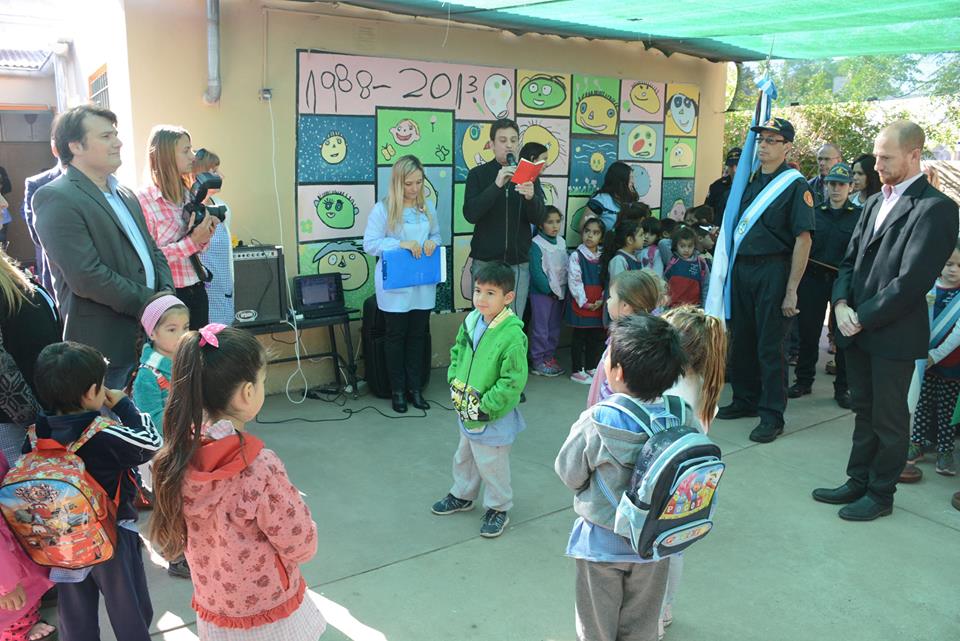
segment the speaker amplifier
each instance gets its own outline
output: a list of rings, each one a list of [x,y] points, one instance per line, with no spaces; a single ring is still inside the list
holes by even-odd
[[[268,325],[281,322],[286,319],[286,298],[285,273],[282,246],[239,246],[233,250],[235,293],[235,310],[234,327],[250,327]]]

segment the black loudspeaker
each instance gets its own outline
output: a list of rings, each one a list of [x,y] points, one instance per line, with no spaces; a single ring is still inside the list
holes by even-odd
[[[377,306],[376,297],[371,295],[363,304],[363,319],[361,327],[361,338],[363,354],[365,365],[365,377],[368,387],[373,394],[380,398],[390,398],[392,392],[388,374],[384,347],[386,340],[385,318],[382,312]],[[432,340],[428,329],[425,341],[422,365],[422,388],[426,387],[430,380]]]
[[[272,324],[285,321],[287,314],[283,252],[281,246],[264,245],[260,246],[237,246],[233,251],[235,293],[234,291],[235,308],[234,327],[252,327]]]

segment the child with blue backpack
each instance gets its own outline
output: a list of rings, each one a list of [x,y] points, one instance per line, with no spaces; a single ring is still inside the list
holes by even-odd
[[[679,425],[680,419],[668,410],[663,394],[683,374],[687,361],[676,329],[662,319],[644,314],[622,317],[611,327],[608,354],[603,364],[610,388],[636,411],[630,412],[605,404],[586,410],[574,424],[556,459],[555,470],[565,485],[575,492],[574,509],[578,513],[565,553],[576,560],[576,630],[579,641],[616,640],[655,641],[668,577],[668,563],[641,558],[628,539],[613,532],[616,514],[615,499],[627,489],[637,458],[648,438],[646,431],[637,421],[638,414],[646,414],[648,421]]]

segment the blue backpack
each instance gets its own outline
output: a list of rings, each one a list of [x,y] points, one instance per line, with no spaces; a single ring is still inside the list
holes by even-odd
[[[615,532],[629,540],[633,548],[641,558],[656,560],[679,552],[706,536],[712,530],[716,490],[725,467],[719,447],[705,435],[687,422],[691,411],[683,400],[675,396],[666,395],[662,398],[671,417],[652,418],[644,406],[628,396],[617,394],[597,404],[615,408],[633,418],[648,437],[637,459],[627,488],[618,501],[603,481],[597,476],[601,490],[616,509]]]

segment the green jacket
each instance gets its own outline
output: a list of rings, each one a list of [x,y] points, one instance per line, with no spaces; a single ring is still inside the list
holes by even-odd
[[[460,328],[455,342],[451,350],[451,360],[447,376],[454,407],[460,415],[467,431],[482,431],[485,423],[500,419],[517,406],[528,377],[527,356],[527,341],[521,320],[508,307],[495,317],[478,342],[477,351],[473,349],[473,334],[481,315],[475,310],[469,313]]]

